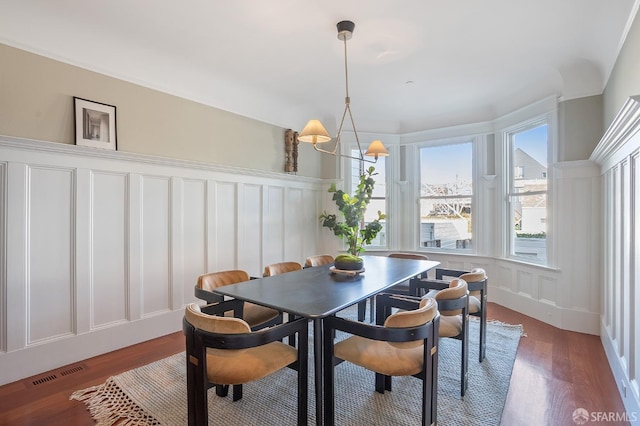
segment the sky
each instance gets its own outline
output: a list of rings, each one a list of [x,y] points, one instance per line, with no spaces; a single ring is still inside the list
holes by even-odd
[[[421,170],[421,182],[444,183],[455,182],[457,174],[458,180],[472,181],[472,142],[451,145],[445,145],[421,149],[420,158]],[[514,149],[519,147],[543,165],[547,167],[547,124],[516,134],[514,144]]]

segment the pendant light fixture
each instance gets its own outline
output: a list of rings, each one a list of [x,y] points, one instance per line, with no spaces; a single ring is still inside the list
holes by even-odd
[[[389,154],[383,143],[379,139],[372,142],[366,152],[363,153],[353,118],[350,106],[347,59],[347,41],[352,37],[355,24],[351,21],[342,21],[337,23],[338,39],[344,42],[345,91],[345,106],[333,149],[332,150],[320,148],[318,144],[329,142],[332,138],[319,120],[313,119],[308,122],[298,136],[299,141],[312,143],[315,150],[324,153],[347,158],[357,159],[363,162],[375,163],[379,156],[388,156]],[[344,155],[338,152],[343,127],[348,113],[358,148],[359,156]],[[374,161],[364,157],[374,157]]]

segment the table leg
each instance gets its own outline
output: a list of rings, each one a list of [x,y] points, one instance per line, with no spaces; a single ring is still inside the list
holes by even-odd
[[[323,377],[323,339],[323,322],[321,318],[316,318],[313,320],[314,330],[314,358],[315,380],[316,408],[316,425],[323,425],[323,416],[324,412],[323,399],[324,390],[323,385],[324,384]]]

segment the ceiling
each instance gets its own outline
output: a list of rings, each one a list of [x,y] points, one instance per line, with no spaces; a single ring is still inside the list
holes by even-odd
[[[404,134],[430,129],[491,120],[530,103],[551,96],[569,99],[602,93],[640,0],[403,0],[399,3],[386,0],[246,0],[239,1],[207,0],[110,0],[102,2],[73,0],[0,0],[0,42],[19,48],[276,125],[300,130],[309,118],[320,118],[333,135],[345,104],[344,45],[337,37],[336,23],[346,19],[356,23],[353,38],[347,42],[351,107],[358,132]]]

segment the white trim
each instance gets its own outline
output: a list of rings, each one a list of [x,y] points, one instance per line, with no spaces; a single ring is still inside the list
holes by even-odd
[[[601,165],[602,173],[619,163],[623,158],[628,156],[634,151],[640,148],[640,95],[636,95],[628,98],[615,118],[594,150],[590,158],[593,161]]]

